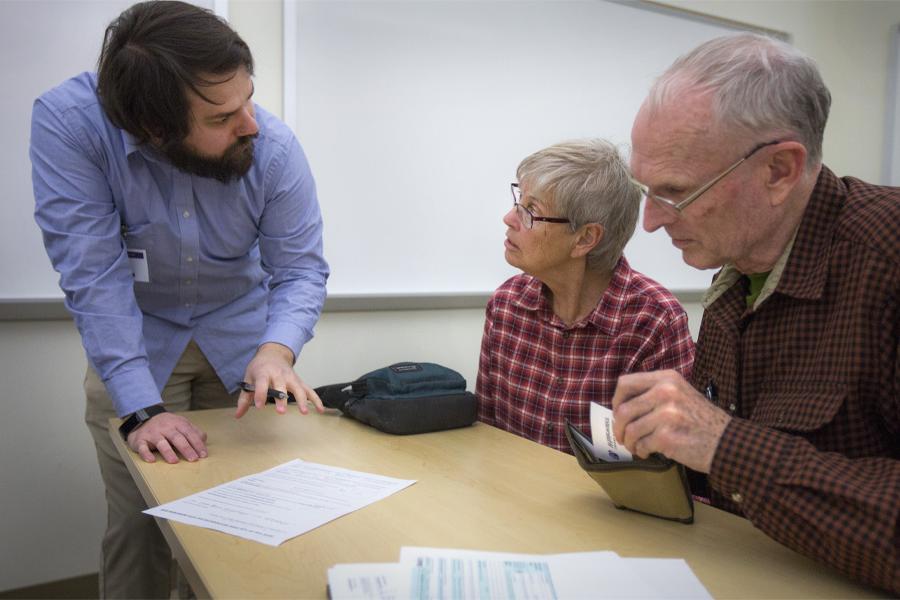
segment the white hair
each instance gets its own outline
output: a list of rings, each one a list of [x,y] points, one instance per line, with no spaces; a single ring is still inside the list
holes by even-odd
[[[600,223],[604,228],[603,239],[587,254],[587,265],[589,269],[612,273],[625,247],[635,231],[641,198],[640,191],[632,181],[627,167],[616,147],[603,139],[585,139],[560,143],[541,150],[525,158],[517,168],[518,181],[536,192],[548,194],[555,210],[569,220],[573,231],[588,223]]]
[[[716,38],[703,44],[675,61],[654,83],[647,100],[648,106],[652,109],[673,101],[686,92],[712,93],[715,124],[726,130],[758,136],[762,133],[788,137],[803,144],[808,151],[807,166],[820,164],[822,157],[822,140],[832,98],[821,77],[817,65],[812,59],[786,43],[757,34],[737,34]]]

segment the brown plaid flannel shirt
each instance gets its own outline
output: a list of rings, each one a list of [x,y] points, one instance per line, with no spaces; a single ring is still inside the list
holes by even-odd
[[[742,514],[773,539],[863,582],[900,594],[900,527],[900,350],[900,188],[877,187],[853,178],[839,179],[824,166],[773,292],[749,310],[746,305],[746,277],[740,277],[708,306],[703,317],[691,382],[703,392],[713,381],[719,393],[715,403],[735,417],[721,438],[708,479],[712,504]]]

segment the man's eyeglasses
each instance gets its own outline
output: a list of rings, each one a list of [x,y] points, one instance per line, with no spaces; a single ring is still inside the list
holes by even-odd
[[[682,200],[677,202],[673,200],[651,193],[648,186],[631,179],[639,188],[642,195],[642,199],[651,199],[664,206],[680,212],[700,197],[717,183],[724,178],[762,148],[781,143],[781,140],[775,140],[759,144],[752,149],[745,155],[721,173]]]
[[[529,208],[521,204],[522,194],[518,183],[511,183],[510,187],[514,200],[514,205],[516,209],[518,217],[526,229],[531,229],[536,221],[552,223],[570,223],[570,219],[558,217],[543,217],[534,215]]]

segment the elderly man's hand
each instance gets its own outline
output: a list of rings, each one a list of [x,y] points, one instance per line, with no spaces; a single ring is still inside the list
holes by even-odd
[[[623,375],[619,377],[613,400],[615,438],[638,457],[645,458],[656,451],[696,471],[709,473],[718,443],[731,418],[728,414],[712,404],[698,392],[675,370]]]
[[[244,380],[256,387],[254,392],[242,391],[239,396],[236,414],[236,418],[242,417],[253,403],[258,408],[263,408],[267,400],[267,390],[271,388],[284,392],[292,393],[302,414],[308,414],[307,402],[312,402],[320,413],[324,412],[324,407],[318,395],[298,377],[293,368],[294,357],[292,351],[285,346],[275,343],[267,343],[260,346],[255,356],[248,365],[245,371]],[[285,413],[287,402],[286,397],[282,399],[276,399],[276,412]]]

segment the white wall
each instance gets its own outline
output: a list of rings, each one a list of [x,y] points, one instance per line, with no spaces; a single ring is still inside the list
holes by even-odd
[[[90,438],[83,423],[81,385],[85,363],[77,333],[69,321],[0,322],[0,538],[0,591],[95,572],[99,540],[105,518],[102,488]],[[877,182],[881,175],[889,27],[900,22],[900,2],[830,2],[821,0],[786,2],[723,2],[693,1],[671,2],[677,6],[793,33],[795,44],[817,58],[835,99],[825,145],[826,162],[839,174],[849,173]],[[400,359],[437,361],[461,371],[473,388],[482,323],[481,309],[454,310],[329,313],[323,316],[314,339],[303,351],[298,366],[298,373],[313,385],[337,382]],[[281,110],[281,3],[277,0],[232,0],[229,11],[232,22],[252,47],[257,61],[257,99],[264,105]],[[692,331],[696,334],[701,312],[697,304],[689,304]]]

